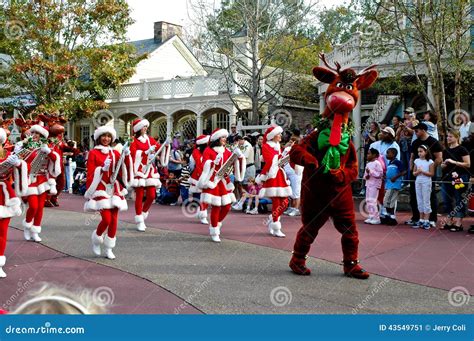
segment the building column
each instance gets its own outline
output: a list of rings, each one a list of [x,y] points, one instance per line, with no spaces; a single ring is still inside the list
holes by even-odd
[[[325,108],[325,93],[323,93],[319,95],[320,102],[319,105],[320,114],[322,114]]]
[[[117,134],[117,137],[120,137],[121,136],[120,125],[120,119],[114,117],[113,122],[113,127],[115,130]]]
[[[201,113],[198,113],[196,116],[196,132],[197,136],[202,135],[203,133],[203,118]]]
[[[171,115],[167,115],[167,138],[171,138],[173,127],[173,116]]]
[[[359,129],[360,126],[361,128],[361,106],[362,90],[359,94],[359,99],[357,103],[352,112],[352,119],[355,129]],[[361,137],[362,135],[360,131],[356,131],[359,132],[355,134],[353,141],[357,154],[361,145]]]

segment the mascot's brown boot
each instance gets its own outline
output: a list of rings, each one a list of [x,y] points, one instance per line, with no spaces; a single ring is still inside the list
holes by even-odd
[[[310,269],[306,267],[306,259],[309,258],[305,255],[303,255],[295,254],[293,251],[293,254],[289,264],[289,266],[294,273],[300,275],[308,275],[312,274]]]
[[[370,275],[370,274],[359,265],[359,261],[343,261],[344,269],[344,273],[346,276],[355,278],[360,279],[368,279]]]

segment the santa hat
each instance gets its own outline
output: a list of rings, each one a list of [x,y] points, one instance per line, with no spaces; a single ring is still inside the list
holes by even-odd
[[[145,127],[149,127],[150,125],[149,121],[146,119],[141,119],[137,118],[139,119],[134,120],[132,124],[133,124],[133,129],[134,133],[138,132],[139,131],[143,128]]]
[[[274,137],[283,132],[283,129],[279,126],[270,126],[266,131],[264,135],[264,139],[267,141],[269,141],[273,139]]]
[[[210,138],[210,136],[208,135],[201,135],[196,138],[196,144],[199,145],[207,144],[209,142]]]
[[[4,144],[7,138],[7,134],[5,130],[6,129],[0,128],[0,144]]]
[[[112,135],[112,141],[115,141],[116,139],[116,132],[114,128],[110,126],[101,126],[96,129],[94,133],[94,140],[98,141],[97,140],[101,137],[100,136],[106,133],[108,133]]]
[[[227,138],[229,134],[227,130],[225,129],[216,128],[212,133],[210,137],[210,142],[215,141],[223,137],[225,137]]]
[[[34,125],[29,129],[30,133],[37,133],[41,135],[45,138],[48,138],[49,136],[49,128],[38,124],[37,124],[35,125]]]

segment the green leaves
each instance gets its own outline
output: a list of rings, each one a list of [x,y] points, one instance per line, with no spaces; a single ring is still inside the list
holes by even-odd
[[[30,92],[35,98],[39,107],[48,110],[58,110],[73,119],[78,119],[91,114],[97,109],[107,107],[104,101],[108,88],[115,88],[133,75],[136,64],[147,56],[137,56],[134,48],[125,42],[126,28],[133,22],[130,16],[130,10],[125,0],[101,0],[25,1],[21,0],[1,4],[0,20],[3,24],[0,30],[0,51],[10,57],[0,59],[7,67],[0,70],[0,82],[6,85],[10,95]]]

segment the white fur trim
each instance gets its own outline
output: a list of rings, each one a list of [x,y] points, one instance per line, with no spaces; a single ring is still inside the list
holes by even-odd
[[[135,176],[146,177],[142,172],[139,172],[139,168],[142,163],[142,160],[143,154],[142,150],[137,150],[135,155],[135,159],[133,163],[133,168]],[[150,168],[151,170],[151,167]]]
[[[206,160],[206,161],[203,166],[203,170],[199,179],[198,184],[197,186],[201,189],[208,188],[214,167],[214,162],[211,160]]]
[[[144,219],[146,220],[148,218],[149,214],[149,212],[147,212],[143,211],[142,214]]]
[[[95,229],[92,233],[92,240],[94,244],[98,245],[103,244],[104,240],[104,238],[101,234],[101,236],[98,236]]]
[[[112,135],[112,142],[116,140],[116,136],[117,136],[116,132],[114,128],[110,126],[100,126],[102,127],[98,127],[94,132],[94,140],[97,141],[102,134],[108,133]]]
[[[7,136],[6,131],[2,128],[0,128],[0,144],[4,144],[7,138]]]
[[[168,143],[162,150],[160,154],[160,163],[162,167],[167,167],[170,157],[171,147]]]
[[[267,179],[272,179],[276,177],[278,173],[279,169],[279,164],[278,166],[279,160],[279,159],[278,155],[275,155],[272,160],[272,164],[271,164],[270,168],[267,173]]]
[[[201,219],[207,218],[208,216],[207,210],[200,210],[197,215],[198,218]]]
[[[201,193],[201,197],[200,201],[209,204],[213,206],[225,206],[237,201],[236,200],[235,196],[233,193],[229,193],[222,196],[216,196],[209,193]]]
[[[101,181],[101,168],[103,167],[97,167],[94,172],[94,176],[91,184],[84,194],[84,196],[86,199],[90,199],[94,193],[96,191],[97,187]]]
[[[135,223],[140,223],[144,222],[144,218],[143,214],[139,215],[136,215],[134,219],[135,219]]]
[[[5,266],[6,262],[6,258],[3,254],[1,257],[0,255],[0,268],[4,266]]]
[[[31,228],[33,225],[33,221],[29,223],[25,221],[27,220],[25,218],[22,222],[22,226],[26,229],[31,229]]]
[[[281,148],[280,143],[272,141],[267,141],[266,143],[276,151],[280,153],[281,152]]]
[[[209,134],[208,136],[207,134],[206,136],[200,139],[196,139],[196,144],[199,145],[207,144],[209,142],[210,138]]]
[[[10,218],[14,216],[19,216],[22,214],[21,201],[19,198],[15,197],[8,200],[5,200],[5,205],[1,205],[0,208],[0,218]]]
[[[47,181],[50,188],[49,191],[51,195],[56,195],[57,193],[56,180],[52,178],[48,179]]]
[[[32,133],[38,133],[44,137],[44,138],[48,138],[49,136],[49,132],[43,127],[37,124],[35,125],[34,125],[28,130]]]
[[[274,187],[264,188],[260,189],[259,196],[260,198],[264,198],[264,197],[268,198],[275,197],[288,197],[292,195],[292,192],[291,187],[287,186],[288,187]]]
[[[198,183],[193,179],[195,181],[194,183],[190,181],[191,182],[190,184],[189,193],[200,193],[203,191],[198,187]],[[191,178],[190,179],[191,181]]]
[[[269,224],[269,228],[270,228],[274,231],[280,231],[281,229],[281,222],[279,221],[275,222],[271,221]]]
[[[107,234],[104,238],[104,246],[107,248],[111,248],[111,249],[115,247],[116,245],[116,237],[112,238],[110,238]]]
[[[156,187],[161,188],[162,185],[160,180],[159,179],[149,178],[147,179],[133,179],[132,182],[131,187],[135,187],[133,188],[140,187]]]
[[[234,173],[236,181],[240,182],[244,180],[246,169],[246,158],[244,157],[235,160],[234,165]]]
[[[276,126],[272,131],[267,134],[267,140],[272,140],[274,137],[283,132],[283,130],[280,126]]]
[[[53,151],[52,152],[55,156],[55,160],[53,161],[50,157],[48,164],[48,171],[51,176],[56,177],[60,175],[61,173],[61,163],[62,161],[58,153]]]
[[[224,146],[214,146],[216,147],[211,148],[219,154],[223,154],[226,147]],[[221,159],[222,161],[222,158]]]
[[[43,182],[43,183],[37,186],[29,186],[27,192],[25,196],[35,195],[39,195],[45,192],[50,190],[50,185],[47,180],[47,182]]]
[[[118,208],[120,212],[121,211],[124,211],[128,209],[128,205],[126,200],[114,195],[112,198],[106,198],[99,200],[89,199],[84,205],[84,211],[88,212],[91,211],[99,211],[103,209],[107,209]]]
[[[215,228],[210,226],[209,228],[209,232],[211,236],[218,236],[220,235],[220,231],[219,227],[217,227]]]
[[[210,141],[215,141],[223,137],[228,137],[229,133],[228,132],[226,129],[220,129],[210,135]]]
[[[98,145],[93,148],[99,150],[104,154],[109,154],[112,150],[112,148],[110,146]]]
[[[146,126],[149,127],[150,125],[149,121],[147,119],[143,119],[132,127],[134,132],[135,133],[139,131],[144,127]]]
[[[42,229],[41,226],[37,226],[33,225],[31,227],[31,232],[36,233],[41,233]]]
[[[20,160],[20,166],[14,168],[14,170],[15,192],[17,196],[24,196],[27,194],[28,188],[28,168],[27,164],[24,160]]]

